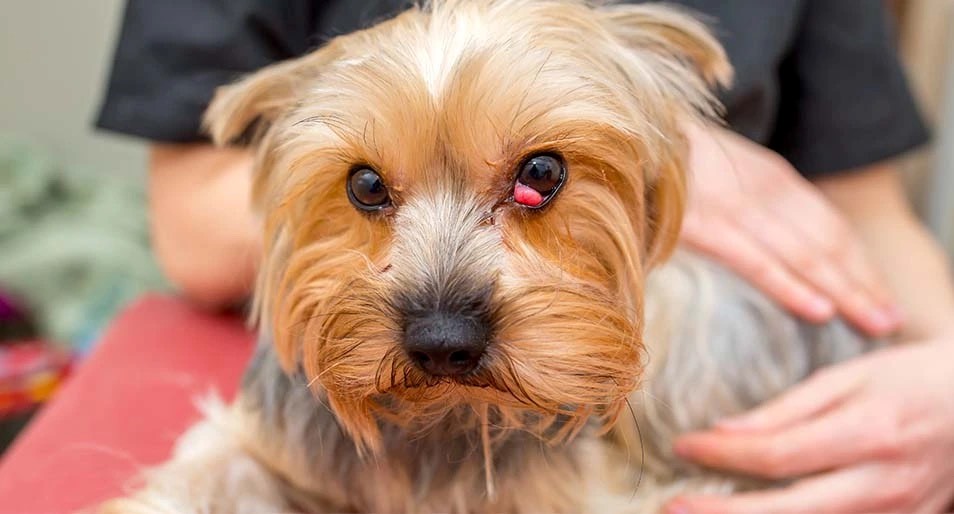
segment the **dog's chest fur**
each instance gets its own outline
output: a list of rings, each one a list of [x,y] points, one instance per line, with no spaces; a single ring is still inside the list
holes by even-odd
[[[610,436],[598,439],[586,432],[570,444],[553,447],[526,433],[493,433],[492,479],[497,492],[492,500],[488,495],[480,431],[459,429],[452,416],[421,435],[410,436],[401,429],[384,424],[385,452],[376,458],[362,458],[352,440],[341,429],[330,410],[311,393],[304,378],[284,374],[267,344],[261,347],[246,375],[241,403],[258,421],[258,456],[266,456],[267,466],[288,482],[288,494],[300,508],[383,512],[438,511],[565,511],[601,509],[648,511],[673,493],[686,490],[729,491],[754,485],[686,465],[673,456],[669,447],[675,434],[709,425],[721,417],[748,409],[788,388],[819,367],[864,352],[866,343],[840,323],[816,327],[798,323],[740,280],[715,265],[685,253],[652,274],[647,285],[646,325],[647,373],[643,388],[632,395],[633,416],[626,414]],[[641,467],[643,476],[639,491],[632,493]]]

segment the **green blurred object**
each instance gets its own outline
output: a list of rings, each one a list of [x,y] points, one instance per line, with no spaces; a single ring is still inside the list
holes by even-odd
[[[147,291],[166,290],[167,286],[150,250],[144,193],[141,185],[128,180],[66,170],[37,148],[19,142],[0,140],[0,287],[22,299],[35,316],[44,339],[66,345],[82,354],[97,340],[101,330],[123,305]]]

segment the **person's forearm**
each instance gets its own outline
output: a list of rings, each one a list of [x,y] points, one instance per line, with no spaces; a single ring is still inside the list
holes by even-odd
[[[150,215],[154,250],[168,278],[190,299],[209,308],[225,307],[244,298],[250,292],[260,252],[260,230],[250,211],[251,157],[246,151],[216,148],[209,145],[154,145],[151,152],[149,179]]]
[[[817,182],[820,189],[846,216],[855,227],[902,308],[907,320],[901,336],[905,339],[920,339],[940,336],[954,336],[954,285],[948,260],[943,251],[919,221],[908,203],[897,169],[893,165],[881,164],[857,173],[846,173]]]

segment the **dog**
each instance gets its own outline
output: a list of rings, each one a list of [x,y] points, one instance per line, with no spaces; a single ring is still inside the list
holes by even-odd
[[[206,126],[217,144],[241,142],[255,148],[254,204],[262,216],[264,251],[253,307],[261,341],[233,404],[207,403],[205,419],[182,436],[170,461],[146,473],[141,489],[102,508],[115,513],[436,512],[655,512],[673,495],[688,492],[725,493],[774,485],[697,467],[677,459],[670,449],[673,437],[767,401],[821,367],[863,353],[871,345],[839,321],[817,326],[801,323],[723,268],[676,246],[686,194],[687,122],[712,126],[720,111],[711,89],[731,82],[731,66],[706,26],[688,13],[657,5],[600,5],[574,0],[432,0],[373,27],[334,39],[311,54],[271,66],[218,91],[206,114]]]

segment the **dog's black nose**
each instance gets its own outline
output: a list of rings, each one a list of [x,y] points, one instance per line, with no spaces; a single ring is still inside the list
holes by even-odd
[[[436,376],[461,376],[473,371],[478,365],[487,345],[488,328],[486,323],[474,317],[464,315],[435,312],[409,318],[405,326],[404,342],[405,350],[412,361],[427,373]]]

